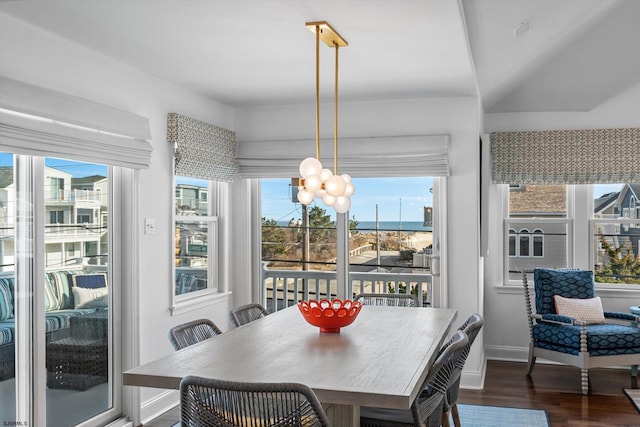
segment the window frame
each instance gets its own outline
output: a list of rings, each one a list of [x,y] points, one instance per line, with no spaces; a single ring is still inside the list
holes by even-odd
[[[199,215],[195,212],[187,215],[177,213],[176,208],[172,209],[171,250],[171,278],[170,283],[171,303],[170,310],[172,315],[176,315],[199,308],[206,304],[230,293],[224,282],[226,261],[220,259],[219,254],[223,253],[224,237],[227,233],[224,218],[229,206],[229,200],[228,189],[221,188],[229,184],[215,181],[200,179],[208,184],[204,190],[207,194],[207,215]],[[207,232],[207,288],[183,294],[175,294],[176,279],[175,251],[176,245],[176,224],[183,221],[204,221],[209,224]],[[182,198],[183,194],[182,189],[177,187],[177,179],[188,177],[173,174],[172,206],[176,207],[177,200]]]
[[[549,223],[566,224],[567,230],[567,246],[566,250],[567,268],[593,269],[596,246],[594,235],[594,224],[601,223],[610,223],[613,219],[606,219],[594,218],[593,185],[567,185],[567,207],[566,218],[530,218],[537,223]],[[502,286],[507,287],[523,286],[521,279],[510,279],[509,270],[509,260],[516,257],[509,254],[509,239],[516,236],[516,256],[519,257],[519,233],[513,223],[522,222],[522,218],[509,218],[509,184],[496,184],[501,188],[503,225],[502,230],[503,235],[501,269],[503,273]],[[596,289],[622,289],[626,291],[640,291],[640,285],[596,282]],[[640,227],[640,219],[634,219],[621,216],[614,221],[624,229],[635,226]],[[543,242],[543,258],[544,256],[544,236],[542,236]],[[578,212],[587,212],[583,215],[579,215]],[[516,233],[509,233],[510,229]],[[533,244],[532,238],[529,244]],[[532,251],[530,256],[534,258]]]

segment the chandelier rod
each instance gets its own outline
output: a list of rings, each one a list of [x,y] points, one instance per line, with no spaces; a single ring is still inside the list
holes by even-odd
[[[338,66],[339,48],[338,44],[334,41],[333,43],[335,48],[335,80],[334,103],[334,175],[338,175]]]
[[[320,38],[320,25],[316,23],[315,28],[316,37],[315,39],[316,51],[315,56],[316,54],[316,69],[315,67],[316,73],[315,91],[316,101],[316,132],[315,136],[316,140],[316,159],[320,160],[320,117],[319,94],[320,86],[319,79],[319,75],[320,69],[319,64],[320,58],[319,54]]]

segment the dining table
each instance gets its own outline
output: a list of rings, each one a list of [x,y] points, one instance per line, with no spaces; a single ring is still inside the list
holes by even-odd
[[[336,333],[319,332],[319,328],[307,323],[295,305],[257,320],[124,372],[123,385],[172,389],[178,389],[183,377],[190,375],[240,382],[289,382],[305,384],[314,391],[334,426],[359,426],[360,407],[365,406],[398,409],[408,409],[421,390],[430,368],[446,338],[456,315],[456,310],[447,308],[370,306],[364,305],[353,323]]]

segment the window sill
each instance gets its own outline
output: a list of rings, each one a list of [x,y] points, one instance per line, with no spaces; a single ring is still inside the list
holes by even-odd
[[[171,315],[173,316],[206,307],[226,298],[233,293],[229,292],[217,292],[209,294],[191,298],[175,301],[173,306],[171,308]]]

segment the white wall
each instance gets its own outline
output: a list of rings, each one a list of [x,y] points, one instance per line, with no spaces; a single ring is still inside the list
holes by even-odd
[[[525,314],[524,297],[520,289],[510,291],[501,289],[502,249],[502,223],[500,214],[503,210],[501,195],[496,185],[490,185],[487,201],[490,211],[489,218],[489,253],[485,261],[485,322],[485,349],[488,358],[509,359],[527,361],[529,334]],[[640,127],[640,115],[637,110],[640,103],[640,83],[588,112],[538,113],[509,113],[485,115],[485,132],[527,130],[549,130]],[[630,306],[635,305],[640,295],[640,291],[621,292],[608,291],[599,293],[603,298],[604,310],[628,312]],[[483,167],[490,168],[489,159],[486,155]]]
[[[456,322],[460,323],[472,313],[481,311],[482,289],[480,284],[479,247],[479,180],[478,105],[475,97],[461,98],[439,98],[368,102],[340,103],[340,128],[339,133],[341,137],[357,137],[444,134],[451,135],[450,156],[451,175],[448,180],[448,265],[447,269],[449,306],[459,310]],[[303,105],[236,109],[235,120],[238,141],[267,141],[283,139],[313,139],[315,135],[315,106]],[[482,338],[480,337],[467,363],[463,380],[466,386],[477,387],[481,385],[483,376]],[[321,110],[321,137],[333,136],[332,105],[322,105]],[[315,155],[315,146],[309,146],[309,155]]]
[[[170,314],[172,283],[171,271],[173,230],[171,221],[172,203],[172,146],[166,142],[166,118],[168,112],[176,112],[229,129],[233,129],[233,117],[231,108],[157,79],[71,42],[0,13],[0,74],[11,78],[91,100],[147,117],[150,123],[153,151],[150,168],[139,173],[139,217],[122,219],[138,224],[139,252],[139,280],[132,285],[138,287],[140,297],[139,362],[144,363],[173,352],[167,337],[168,329],[177,324],[200,317],[209,317],[224,330],[228,330],[229,300],[225,298],[210,306],[176,316]],[[155,218],[156,234],[144,236],[142,221],[148,217]],[[152,402],[161,390],[143,389],[142,403]],[[143,410],[143,418],[154,410],[150,406],[146,414]],[[125,328],[134,324],[132,319],[128,319]]]

